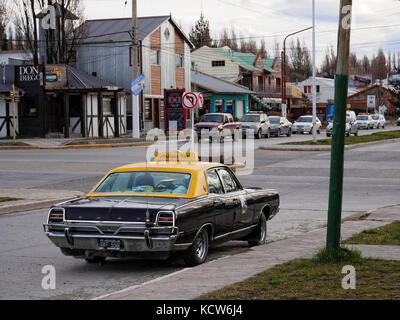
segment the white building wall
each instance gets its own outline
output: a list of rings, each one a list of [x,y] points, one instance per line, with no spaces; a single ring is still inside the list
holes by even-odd
[[[238,63],[233,61],[215,50],[206,46],[204,46],[191,53],[191,61],[194,62],[195,69],[199,71],[216,77],[233,79],[238,77],[240,69]],[[212,61],[222,61],[223,59],[225,62],[225,67],[212,67]]]
[[[7,125],[8,124],[4,123],[5,119],[1,117],[5,117],[6,115],[6,103],[3,101],[4,95],[0,95],[0,127],[1,128],[0,132],[0,137],[6,137],[7,135]],[[18,134],[19,129],[18,110],[18,103],[15,104],[16,122],[16,131]],[[9,114],[12,120],[13,112],[13,108],[11,103],[9,103]],[[13,127],[11,123],[10,125],[10,133],[11,137],[13,133]],[[2,124],[3,126],[1,129]]]

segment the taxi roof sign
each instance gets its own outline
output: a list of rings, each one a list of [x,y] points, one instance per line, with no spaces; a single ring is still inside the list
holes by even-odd
[[[189,152],[174,151],[170,152],[157,152],[155,155],[155,161],[174,162],[181,162],[185,161],[192,162],[197,162],[199,161],[199,157],[197,153],[195,152]]]

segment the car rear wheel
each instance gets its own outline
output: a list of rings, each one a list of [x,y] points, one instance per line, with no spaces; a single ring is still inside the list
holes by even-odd
[[[204,227],[198,234],[195,239],[191,247],[185,252],[184,256],[184,260],[187,266],[191,267],[194,266],[201,264],[205,262],[207,258],[209,247],[209,242],[208,233],[207,231]]]
[[[262,212],[259,222],[259,223],[256,228],[252,237],[253,239],[247,242],[251,246],[257,246],[262,245],[266,243],[267,233],[267,221],[265,216]]]
[[[268,131],[266,135],[266,138],[269,139],[270,139],[271,135],[270,129],[268,129]]]
[[[261,139],[262,137],[262,133],[261,129],[259,129],[256,135],[256,139]]]
[[[293,130],[289,129],[287,135],[287,137],[291,137],[292,133],[292,131]]]

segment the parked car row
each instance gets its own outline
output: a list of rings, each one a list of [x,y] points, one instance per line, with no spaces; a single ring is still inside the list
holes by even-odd
[[[301,116],[292,124],[287,118],[278,116],[268,116],[266,113],[258,111],[251,111],[243,116],[239,122],[235,122],[233,116],[227,113],[219,113],[207,114],[203,116],[200,122],[195,125],[194,129],[197,133],[199,139],[201,139],[201,134],[205,131],[210,133],[210,140],[215,137],[221,141],[230,135],[234,140],[241,134],[243,138],[253,134],[256,139],[267,138],[284,135],[289,137],[293,134],[313,134],[313,117],[308,115]],[[357,116],[354,111],[347,111],[346,116],[346,125],[345,132],[347,136],[353,135],[357,136],[360,129],[376,129],[385,128],[386,122],[385,117],[380,114],[371,115],[362,113]],[[319,135],[321,132],[322,124],[319,118],[316,118],[315,130]],[[328,137],[332,136],[333,123],[330,121],[325,132]],[[400,117],[397,124],[400,126]]]

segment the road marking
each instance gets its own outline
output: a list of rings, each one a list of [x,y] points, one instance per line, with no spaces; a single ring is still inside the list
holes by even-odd
[[[192,268],[185,268],[183,269],[170,274],[154,279],[141,284],[132,286],[118,291],[107,294],[94,298],[90,299],[93,300],[101,300],[110,296],[119,294],[124,293],[129,291],[138,289],[139,288],[149,284],[158,282],[162,280],[184,272]]]

